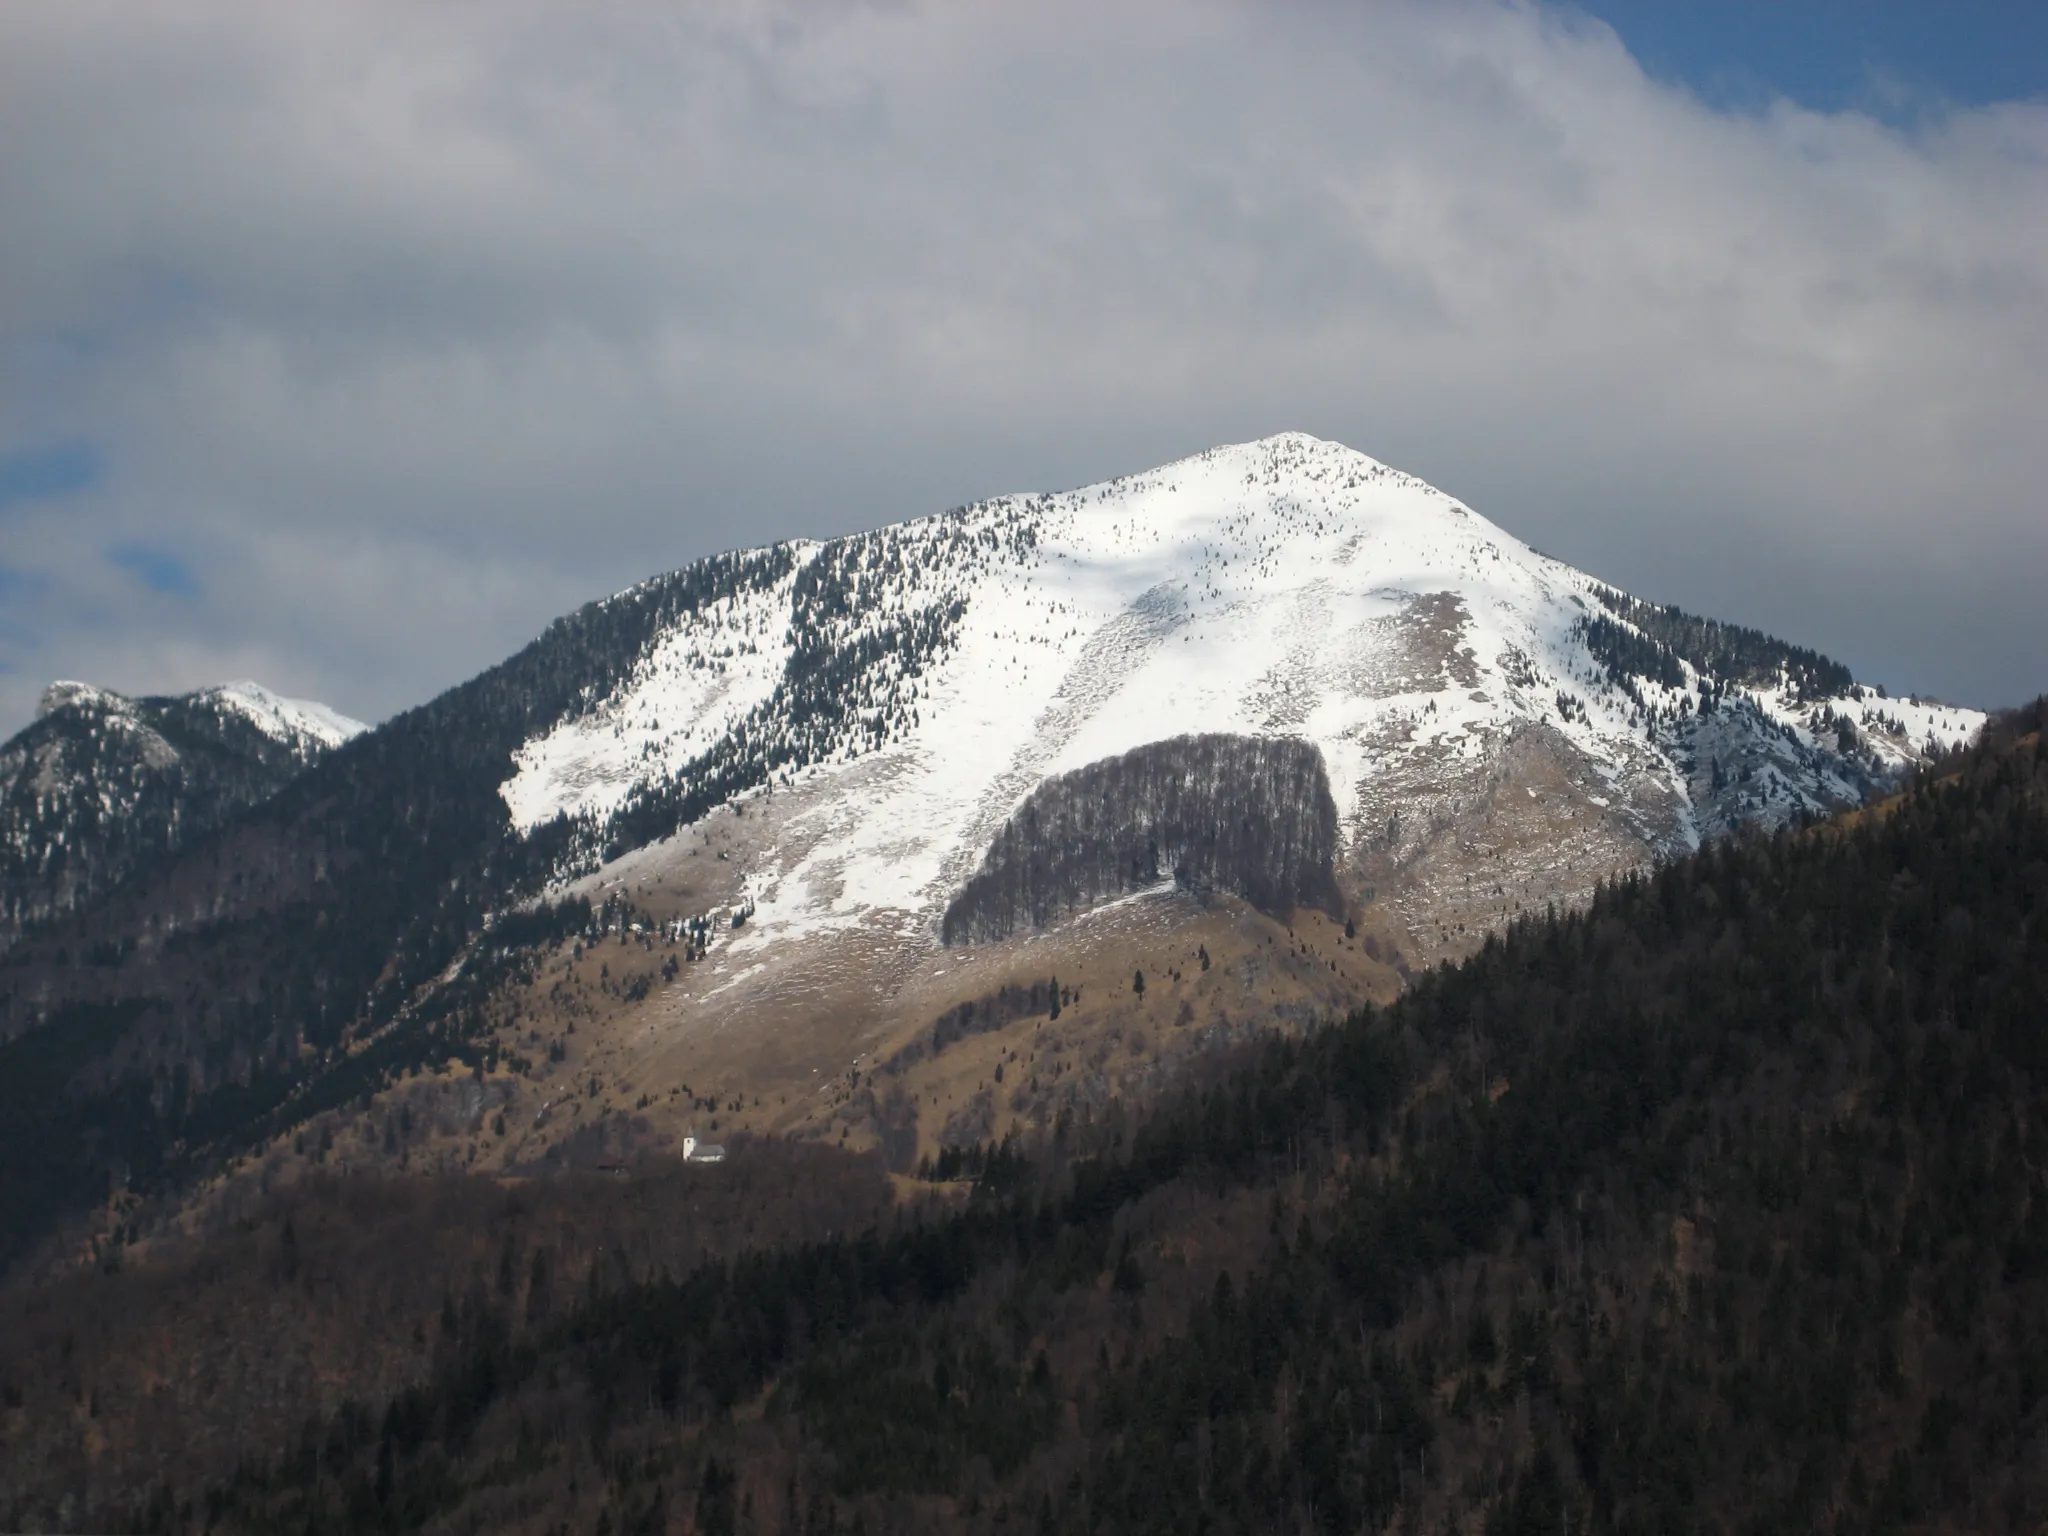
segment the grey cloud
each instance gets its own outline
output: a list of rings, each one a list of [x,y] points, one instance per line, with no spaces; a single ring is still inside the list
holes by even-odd
[[[5,564],[46,579],[35,647],[0,634],[0,726],[26,718],[43,672],[81,673],[124,688],[185,687],[244,671],[375,718],[489,663],[572,603],[723,546],[864,527],[998,491],[1068,485],[1289,426],[1338,438],[1431,479],[1541,547],[1638,590],[1823,646],[1877,679],[1989,703],[2047,685],[2048,624],[2033,589],[2048,549],[2036,404],[2048,390],[2048,110],[2035,103],[1933,117],[1907,129],[1789,106],[1729,116],[1646,79],[1605,29],[1533,6],[664,6],[274,7],[192,1],[156,9],[53,0],[10,7],[1,51],[0,454],[56,440],[107,444],[109,474],[67,508],[13,508]],[[106,589],[96,552],[128,544],[193,551],[205,601],[134,603]]]

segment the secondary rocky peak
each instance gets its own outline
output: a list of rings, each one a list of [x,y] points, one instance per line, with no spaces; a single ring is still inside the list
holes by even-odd
[[[36,718],[41,719],[64,709],[76,707],[118,707],[130,702],[123,696],[81,681],[57,680],[47,686],[38,704]]]
[[[240,809],[267,798],[330,750],[363,731],[363,725],[317,703],[283,698],[252,682],[235,682],[176,696],[134,698],[79,681],[62,680],[46,688],[33,723],[0,747],[0,948],[12,942],[25,927],[76,909],[144,864],[202,837]]]

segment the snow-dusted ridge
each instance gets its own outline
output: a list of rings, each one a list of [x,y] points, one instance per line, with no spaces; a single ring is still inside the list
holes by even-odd
[[[1739,821],[1772,821],[1857,800],[1928,752],[1967,741],[1983,722],[1978,712],[1881,696],[1760,637],[1716,627],[1718,651],[1658,639],[1656,618],[1586,574],[1540,554],[1435,488],[1338,444],[1287,433],[1064,494],[1010,496],[832,543],[782,546],[759,580],[678,619],[604,698],[521,747],[502,793],[516,825],[528,831],[563,816],[585,828],[586,859],[641,842],[737,796],[794,791],[784,846],[750,873],[755,913],[736,949],[854,924],[925,936],[1008,815],[1043,778],[1189,731],[1302,737],[1322,751],[1349,849],[1401,858],[1417,791],[1494,771],[1508,745],[1538,734],[1600,783],[1583,798],[1654,853],[1680,851]]]
[[[329,750],[363,733],[370,727],[320,702],[283,697],[254,681],[242,679],[196,690],[169,702],[222,709],[244,718],[273,740],[290,745],[304,742]],[[58,679],[47,686],[36,710],[38,720],[69,708],[95,709],[120,718],[134,718],[139,701],[119,693],[79,681]]]
[[[321,704],[281,697],[253,682],[234,682],[177,696],[134,698],[73,680],[50,684],[32,723],[0,746],[0,948],[10,944],[26,926],[77,908],[149,859],[174,851],[248,805],[263,801],[334,748],[363,732],[365,726]]]
[[[252,680],[237,680],[199,691],[195,698],[215,701],[243,716],[272,738],[286,743],[306,738],[329,750],[365,732],[369,727],[319,702],[280,696]]]

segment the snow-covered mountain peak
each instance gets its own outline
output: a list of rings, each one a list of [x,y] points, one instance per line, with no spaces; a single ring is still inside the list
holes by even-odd
[[[272,738],[286,743],[306,738],[329,750],[364,732],[369,727],[319,702],[283,697],[251,680],[236,680],[200,691],[198,697],[211,699],[239,713]]]
[[[170,697],[133,697],[77,681],[57,681],[46,688],[35,721],[0,746],[0,949],[12,943],[26,926],[75,909],[149,859],[172,851],[268,796],[366,727],[318,703],[283,698],[253,682],[235,682]]]
[[[63,709],[75,706],[112,708],[127,704],[125,697],[83,682],[72,680],[58,680],[50,683],[45,689],[37,707],[36,718],[41,719]]]
[[[575,1017],[575,1055],[527,1125],[565,1156],[656,1114],[686,1133],[707,1099],[842,1138],[858,1116],[895,1158],[920,1114],[944,1145],[991,1144],[1005,1121],[1156,1092],[1187,1053],[1338,1013],[1512,921],[1726,832],[1856,802],[1980,726],[1975,713],[1874,691],[1816,652],[1634,599],[1527,546],[1433,487],[1341,445],[1286,433],[1065,492],[1005,496],[845,538],[718,554],[567,614],[507,660],[322,762],[312,730],[353,728],[243,684],[180,699],[117,700],[78,688],[0,751],[0,935],[34,966],[0,1028],[75,1000],[147,996],[161,1082],[198,1060],[293,1061],[353,1099],[359,1062],[445,1061],[451,1039],[530,1047]],[[219,975],[250,985],[224,1010]]]
[[[35,715],[39,721],[67,709],[80,709],[133,719],[168,706],[222,710],[247,721],[275,742],[318,750],[329,750],[364,732],[369,727],[320,702],[283,697],[255,681],[234,680],[173,698],[139,699],[74,679],[53,681],[45,688]]]
[[[747,948],[812,929],[856,926],[926,936],[1004,823],[1042,781],[1189,733],[1304,739],[1318,750],[1337,801],[1352,884],[1363,892],[1426,866],[1452,830],[1509,782],[1568,786],[1586,838],[1596,823],[1612,848],[1577,865],[1610,871],[1740,825],[1853,802],[1927,752],[1968,738],[1981,716],[1875,694],[1818,654],[1634,600],[1531,548],[1439,490],[1342,445],[1288,432],[1067,492],[1004,497],[844,539],[733,555],[687,604],[606,695],[521,746],[502,796],[522,830],[566,817],[585,868],[752,794],[796,792],[785,840],[750,872]]]

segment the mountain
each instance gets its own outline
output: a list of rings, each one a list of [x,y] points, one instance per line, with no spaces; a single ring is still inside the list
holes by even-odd
[[[890,1188],[873,1159],[788,1143],[737,1143],[727,1161],[498,1186],[484,1179],[309,1181],[256,1198],[209,1238],[13,1297],[0,1345],[6,1418],[0,1521],[18,1529],[838,1532],[1461,1532],[2039,1531],[2048,1497],[2048,775],[2043,702],[2014,713],[1878,807],[1770,836],[1736,838],[1606,886],[1584,910],[1527,916],[1401,994],[1300,1039],[1270,1035],[1156,1105],[1116,1105],[998,1145],[966,1148]]]
[[[237,811],[268,797],[329,750],[367,729],[321,704],[280,697],[252,682],[239,681],[174,697],[132,698],[77,682],[55,682],[45,692],[34,722],[0,747],[0,950],[29,926],[78,909],[150,859],[168,854],[218,827]]]
[[[520,746],[501,792],[518,829],[565,829],[569,867],[592,868],[741,796],[795,795],[834,806],[830,827],[761,863],[744,886],[755,953],[781,933],[929,931],[1027,794],[1050,778],[1194,731],[1308,741],[1322,757],[1343,825],[1343,872],[1365,888],[1385,885],[1465,833],[1474,801],[1493,802],[1496,885],[1571,899],[1595,883],[1552,862],[1549,836],[1519,856],[1517,825],[1548,826],[1554,811],[1514,817],[1496,786],[1549,774],[1578,817],[1572,861],[1593,870],[1610,847],[1638,857],[1687,851],[1714,833],[1853,803],[1927,755],[1969,738],[1979,714],[1885,697],[1816,653],[1632,599],[1525,546],[1448,496],[1342,446],[1287,434],[1061,496],[1013,497],[823,545],[784,545],[749,558],[726,593],[654,632],[624,674]],[[1485,927],[1514,902],[1436,896],[1416,925]]]
[[[1468,954],[1521,913],[1582,904],[1600,883],[1723,834],[1853,804],[1976,733],[1981,715],[1871,689],[1817,653],[1634,599],[1532,550],[1446,495],[1339,445],[1287,434],[1067,494],[1009,496],[853,537],[716,556],[570,614],[507,662],[327,754],[279,790],[10,953],[0,975],[0,1160],[36,1173],[0,1187],[0,1253],[90,1204],[133,1233],[138,1199],[255,1157],[270,1180],[310,1165],[547,1169],[624,1158],[692,1132],[774,1131],[881,1149],[892,1165],[1171,1085],[1200,1057],[1270,1027],[1297,1028],[1395,991],[1436,958]]]

